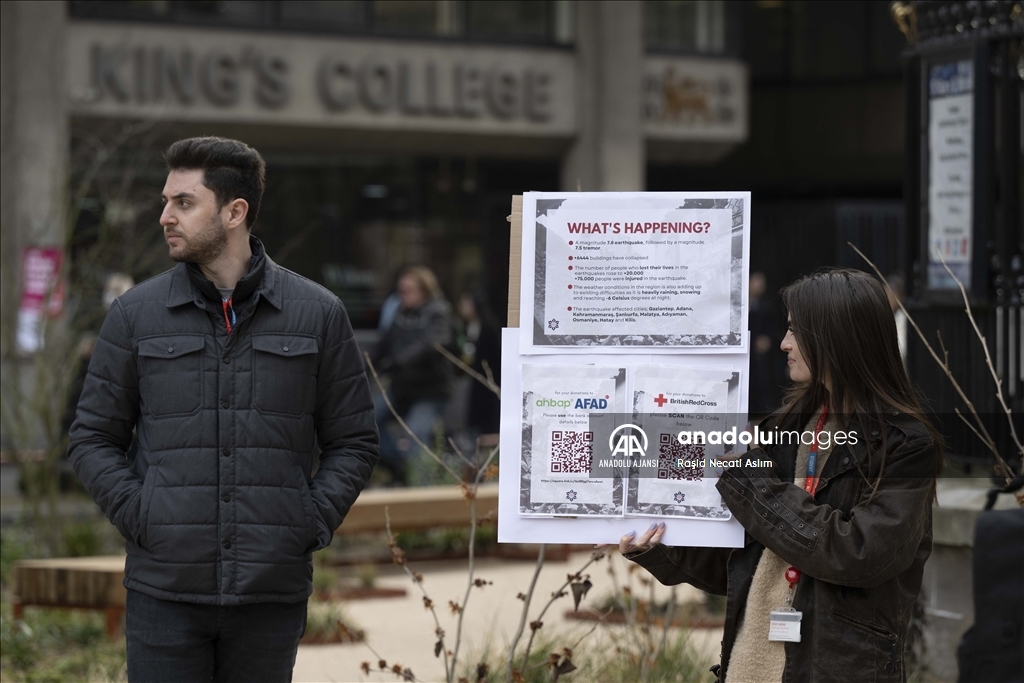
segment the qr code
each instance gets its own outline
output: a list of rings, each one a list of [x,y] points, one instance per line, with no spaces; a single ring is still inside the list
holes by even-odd
[[[675,435],[662,433],[659,440],[659,457],[657,478],[665,480],[679,480],[702,481],[704,474],[704,467],[691,462],[689,466],[679,466],[679,460],[689,461],[704,460],[706,455],[703,445],[691,444],[680,444]]]
[[[551,473],[566,474],[574,474],[589,473],[592,465],[593,449],[593,432],[562,431],[560,430],[551,432],[551,440],[552,448],[550,469]]]

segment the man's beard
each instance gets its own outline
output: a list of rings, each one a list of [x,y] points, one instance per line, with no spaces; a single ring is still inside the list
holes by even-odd
[[[200,264],[207,264],[217,259],[223,252],[227,244],[227,233],[220,216],[216,214],[203,229],[193,236],[186,238],[179,233],[174,233],[185,243],[177,247],[169,246],[169,257],[176,262],[188,262]]]

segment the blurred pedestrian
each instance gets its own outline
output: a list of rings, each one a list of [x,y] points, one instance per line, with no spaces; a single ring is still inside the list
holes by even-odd
[[[68,434],[75,418],[78,404],[87,377],[89,364],[96,344],[96,333],[93,331],[83,335],[76,349],[77,357],[76,373],[69,388],[68,395],[62,420],[63,434]],[[104,312],[109,311],[115,299],[135,286],[135,281],[131,276],[125,273],[112,273],[106,279],[102,296]],[[135,444],[134,440],[128,455],[129,460],[134,458]]]
[[[347,313],[333,293],[276,265],[250,231],[258,215],[265,180],[265,162],[255,150],[238,141],[207,137],[177,141],[165,153],[168,171],[160,220],[175,267],[114,299],[98,339],[70,437],[69,457],[81,482],[127,541],[125,567],[127,664],[129,681],[289,681],[306,620],[306,602],[312,591],[312,552],[327,545],[368,479],[378,456],[371,398]],[[124,457],[137,423],[139,452],[132,466]],[[318,447],[319,463],[315,478],[310,471]]]
[[[484,290],[477,288],[464,293],[458,303],[458,312],[464,327],[464,333],[461,350],[463,362],[485,378],[490,373],[495,384],[500,385],[501,341],[501,330],[487,300]],[[466,421],[467,427],[473,436],[498,433],[500,419],[500,402],[498,396],[480,381],[471,378]]]
[[[749,279],[749,324],[751,351],[750,360],[749,407],[751,419],[755,420],[765,415],[772,409],[776,394],[773,351],[776,347],[778,337],[768,303],[765,299],[767,288],[767,281],[763,272],[753,272]]]
[[[447,347],[452,344],[453,332],[450,306],[443,296],[435,274],[425,266],[409,266],[399,277],[397,287],[400,304],[390,325],[384,333],[371,357],[375,368],[389,380],[387,395],[394,408],[416,438],[431,448],[431,433],[444,411],[451,389],[451,363],[435,349],[435,343]],[[390,471],[394,484],[420,483],[425,469],[417,464],[428,457],[406,434],[393,434],[395,418],[382,395],[375,398],[376,419],[381,433],[381,464]]]
[[[131,275],[125,273],[117,272],[109,275],[106,280],[102,297],[105,310],[109,310],[115,300],[122,295],[135,286],[135,282]]]
[[[885,279],[888,286],[887,293],[889,304],[894,316],[897,332],[900,354],[905,365],[907,360],[908,338],[908,318],[900,306],[905,298],[905,282],[903,276],[898,273],[892,273]]]
[[[383,335],[391,325],[400,306],[401,298],[397,290],[398,285],[398,281],[410,264],[400,266],[392,279],[392,284],[391,289],[385,299],[380,308],[378,323],[378,334]]]

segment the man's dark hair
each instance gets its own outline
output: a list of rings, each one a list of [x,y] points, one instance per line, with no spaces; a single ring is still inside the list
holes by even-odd
[[[203,182],[216,196],[218,209],[237,198],[245,199],[249,206],[246,221],[247,228],[251,229],[257,218],[265,185],[265,162],[258,152],[240,141],[211,136],[184,139],[173,143],[164,154],[168,170],[204,170]]]

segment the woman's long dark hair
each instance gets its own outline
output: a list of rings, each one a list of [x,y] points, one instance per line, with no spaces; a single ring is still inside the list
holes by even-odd
[[[881,423],[884,415],[896,411],[921,422],[936,442],[937,452],[935,472],[941,467],[943,438],[924,414],[902,361],[894,318],[884,288],[880,282],[864,272],[850,269],[829,269],[806,276],[783,289],[781,294],[790,318],[790,327],[811,374],[810,382],[795,384],[788,393],[774,423],[778,426],[791,417],[811,415],[820,410],[827,400],[832,413],[844,413],[847,419],[855,413],[861,416],[863,429],[872,428],[864,422],[876,422],[883,435],[887,432]],[[826,389],[825,378],[832,391]]]

